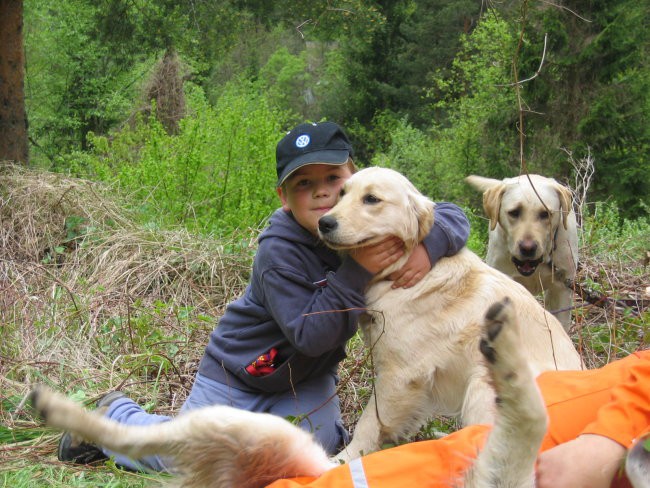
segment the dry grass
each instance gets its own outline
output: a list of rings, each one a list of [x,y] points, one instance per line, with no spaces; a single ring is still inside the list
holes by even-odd
[[[184,230],[170,231],[149,230],[135,224],[109,189],[91,182],[6,165],[0,175],[0,241],[0,319],[3,331],[0,341],[0,382],[4,395],[0,415],[5,425],[11,425],[12,411],[33,381],[46,381],[69,391],[82,390],[93,396],[112,388],[133,386],[135,397],[174,409],[182,403],[209,334],[223,309],[245,286],[253,252],[257,230],[241,233],[228,242],[193,236]],[[153,393],[151,383],[162,385]]]
[[[31,418],[22,401],[32,383],[45,381],[91,402],[107,390],[124,388],[135,400],[160,413],[176,412],[186,397],[209,335],[227,303],[242,291],[247,281],[258,229],[243,232],[226,241],[191,235],[184,230],[162,231],[139,226],[109,188],[87,181],[5,165],[0,171],[0,317],[2,332],[0,339],[0,419],[2,423],[0,457],[7,468],[17,467],[31,457],[41,463],[44,455],[53,452],[57,437],[53,435],[21,437],[21,433],[37,427],[40,421]],[[592,255],[584,248],[579,281],[610,298],[632,300],[623,308],[590,305],[577,309],[573,336],[590,368],[648,346],[648,311],[640,312],[647,303],[645,288],[650,284],[641,256]],[[350,353],[341,370],[341,401],[345,423],[353,425],[371,390],[372,373],[358,339],[353,341]],[[430,431],[436,430],[447,419],[437,419]]]

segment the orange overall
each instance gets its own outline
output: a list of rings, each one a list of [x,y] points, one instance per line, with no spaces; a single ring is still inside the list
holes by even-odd
[[[542,451],[575,438],[581,434],[598,434],[609,438],[627,447],[639,436],[650,430],[650,350],[644,350],[595,370],[546,372],[536,378],[547,407],[549,418],[549,428],[541,446]],[[392,488],[400,486],[430,488],[461,486],[464,472],[486,440],[490,427],[483,425],[473,425],[460,430],[441,439],[411,443],[374,453],[331,470],[316,478],[299,478],[278,480],[266,488]],[[630,483],[623,477],[614,481],[612,487],[627,487]]]

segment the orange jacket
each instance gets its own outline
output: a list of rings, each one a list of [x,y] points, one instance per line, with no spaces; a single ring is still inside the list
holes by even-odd
[[[547,372],[540,375],[537,380],[545,400],[549,416],[549,427],[540,450],[545,450],[572,439],[583,433],[604,435],[629,448],[634,439],[650,429],[650,350],[644,350],[595,370]],[[484,443],[491,427],[481,425],[467,427],[441,439],[411,443],[374,453],[329,471],[318,478],[299,478],[278,480],[266,488],[393,488],[397,486],[432,488],[462,486],[463,473]],[[630,486],[626,479],[617,479],[611,486],[619,488]]]

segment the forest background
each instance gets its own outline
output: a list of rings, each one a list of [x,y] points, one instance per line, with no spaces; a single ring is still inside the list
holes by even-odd
[[[590,190],[592,201],[615,201],[625,216],[647,215],[650,190],[650,125],[647,118],[650,101],[648,3],[629,0],[564,2],[452,0],[330,1],[159,1],[105,0],[100,2],[28,0],[25,4],[26,96],[32,165],[96,180],[118,182],[121,189],[149,202],[157,221],[188,224],[220,235],[236,226],[258,225],[277,203],[273,193],[274,145],[284,132],[301,121],[335,120],[348,130],[361,165],[388,165],[405,173],[422,191],[435,199],[478,203],[461,180],[472,173],[499,178],[518,174],[523,170],[545,174],[572,185],[575,171],[569,161],[593,157],[595,172]],[[151,100],[155,101],[156,118],[151,118]],[[512,85],[535,75],[534,80]]]
[[[0,377],[3,392],[0,407],[0,476],[6,486],[138,486],[152,479],[107,468],[100,471],[70,469],[51,461],[58,437],[25,409],[25,385],[42,381],[90,404],[104,391],[122,388],[152,412],[176,412],[189,388],[207,337],[224,308],[245,287],[257,234],[279,202],[275,193],[275,145],[287,130],[302,121],[334,120],[344,126],[353,141],[359,166],[384,165],[401,171],[432,199],[460,203],[473,223],[469,247],[482,255],[487,235],[479,196],[462,182],[469,173],[498,178],[529,172],[551,176],[575,189],[581,224],[580,282],[607,303],[622,307],[576,309],[572,336],[590,367],[648,346],[647,271],[650,236],[650,68],[650,4],[631,0],[558,1],[520,0],[309,0],[190,0],[24,0],[25,100],[29,129],[29,160],[18,167],[3,163],[0,173],[2,227]],[[351,427],[371,388],[371,373],[357,339],[342,370],[342,409]],[[447,420],[433,420],[421,436],[452,428]]]

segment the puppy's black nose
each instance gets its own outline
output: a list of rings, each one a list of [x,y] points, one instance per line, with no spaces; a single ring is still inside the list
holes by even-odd
[[[319,219],[318,224],[319,230],[322,234],[326,234],[336,229],[338,225],[337,221],[334,217],[330,216],[324,216]]]

